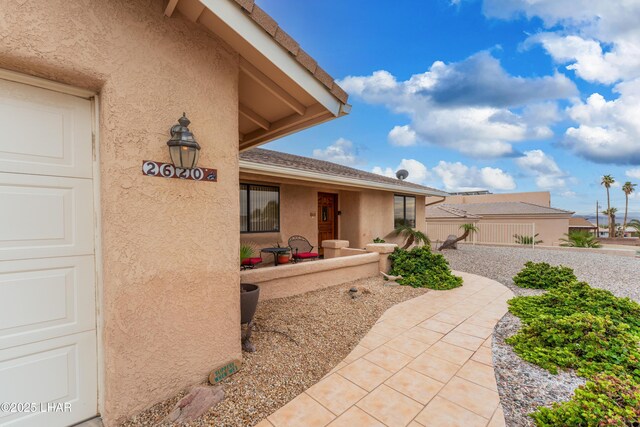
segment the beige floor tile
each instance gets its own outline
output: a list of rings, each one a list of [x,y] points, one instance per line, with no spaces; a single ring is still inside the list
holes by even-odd
[[[381,385],[358,403],[358,407],[390,427],[400,426],[404,427],[420,412],[423,406],[419,403],[385,385]]]
[[[391,339],[390,338],[373,332],[370,332],[360,341],[359,345],[369,349],[374,349],[382,345]]]
[[[385,320],[385,324],[386,323],[406,329],[409,329],[425,320],[424,318],[412,315],[407,315],[407,313],[401,313],[391,317]]]
[[[493,368],[485,364],[469,359],[456,375],[460,377],[497,392],[497,385]]]
[[[413,421],[406,427],[424,427],[423,425],[418,423],[419,422]]]
[[[305,393],[303,393],[268,417],[268,420],[276,427],[297,427],[301,426],[316,427],[324,426],[331,422],[335,417],[331,412]]]
[[[273,427],[273,424],[266,419],[264,419],[254,426],[255,427]]]
[[[472,324],[467,321],[465,321],[454,329],[454,331],[480,338],[484,340],[490,336],[493,332],[493,328],[489,328],[477,325]]]
[[[473,355],[473,351],[445,342],[439,341],[433,345],[422,354],[425,355],[432,355],[456,364],[461,366]]]
[[[384,345],[373,350],[365,355],[363,358],[391,372],[396,372],[412,360],[412,357]]]
[[[492,350],[488,347],[481,346],[470,359],[484,364],[489,366],[493,366],[492,355]]]
[[[432,427],[486,427],[488,420],[449,401],[440,397],[436,396],[414,420],[425,426]]]
[[[483,342],[482,346],[489,348],[493,347],[492,346],[492,336],[490,336]]]
[[[336,415],[340,415],[368,393],[366,391],[338,374],[332,374],[307,390],[307,393],[313,398]]]
[[[394,349],[400,352],[412,357],[416,357],[427,349],[430,345],[430,343],[426,343],[415,339],[410,338],[407,336],[402,335],[386,343],[383,347],[389,347]]]
[[[450,381],[439,393],[440,396],[461,406],[489,420],[493,414],[499,403],[498,393],[464,379],[454,376]]]
[[[353,406],[330,424],[329,427],[386,427],[382,423],[377,420],[356,406]]]
[[[419,324],[418,326],[434,331],[444,334],[449,332],[456,327],[454,325],[436,320],[432,318]]]
[[[393,376],[384,382],[384,384],[425,405],[433,398],[445,384],[409,368],[405,367]]]
[[[455,364],[434,356],[426,354],[422,354],[406,366],[409,368],[419,372],[443,383],[448,382],[457,372],[460,368],[460,365]]]
[[[442,312],[432,317],[433,320],[437,320],[446,323],[457,326],[458,325],[467,319],[468,316],[461,314],[454,314],[447,312]]]
[[[392,375],[392,372],[390,372],[365,359],[358,359],[345,367],[338,371],[338,373],[362,388],[370,392]]]
[[[357,345],[347,356],[343,361],[348,364],[363,356],[371,350],[361,345]]]
[[[443,337],[441,341],[451,344],[473,351],[477,350],[483,343],[484,339],[458,332],[454,330]]]
[[[506,427],[506,424],[502,407],[503,406],[499,405],[495,412],[488,425],[488,427]]]
[[[416,326],[408,330],[401,335],[413,339],[420,341],[426,344],[431,345],[440,340],[444,335],[444,334]]]
[[[391,338],[395,338],[406,330],[406,328],[389,323],[385,319],[385,321],[375,325],[371,328],[371,332]]]

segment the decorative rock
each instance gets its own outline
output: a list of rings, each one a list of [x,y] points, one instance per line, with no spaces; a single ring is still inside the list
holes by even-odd
[[[216,386],[212,387],[206,386],[194,386],[185,397],[180,400],[174,407],[172,411],[165,420],[165,422],[176,423],[183,423],[193,421],[201,416],[224,399],[224,392],[222,386]]]
[[[457,236],[453,235],[449,235],[443,244],[442,244],[438,250],[449,249],[457,249]]]

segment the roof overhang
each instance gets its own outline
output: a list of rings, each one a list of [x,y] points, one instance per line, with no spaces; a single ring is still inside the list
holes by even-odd
[[[405,194],[429,196],[442,196],[449,193],[434,190],[414,188],[400,185],[396,185],[334,175],[290,168],[247,161],[245,160],[239,160],[240,172],[250,173],[272,177],[278,177],[325,184],[331,184],[354,188],[379,190]]]
[[[240,150],[245,150],[284,136],[349,113],[350,107],[346,102],[346,95],[320,67],[305,53],[306,66],[297,58],[303,53],[295,41],[283,32],[272,19],[250,1],[238,2],[231,0],[169,0],[165,9],[165,15],[170,17],[177,11],[190,20],[202,25],[222,39],[239,53],[239,142]]]

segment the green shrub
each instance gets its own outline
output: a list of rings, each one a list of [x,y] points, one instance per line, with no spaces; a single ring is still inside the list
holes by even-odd
[[[617,377],[613,376],[598,376],[577,389],[571,401],[560,403],[555,403],[552,408],[541,407],[532,415],[538,426],[631,426],[640,424],[640,384],[628,376]]]
[[[448,263],[442,255],[433,253],[428,246],[424,246],[406,250],[397,248],[389,257],[392,263],[390,274],[403,276],[403,279],[398,280],[398,284],[415,287],[423,287],[440,290],[445,290],[454,288],[462,285],[462,279],[452,274]]]
[[[547,263],[534,263],[530,261],[525,264],[525,268],[518,273],[513,279],[514,282],[518,287],[540,289],[548,289],[577,280],[572,269],[564,266],[552,266]]]
[[[543,315],[532,320],[515,335],[507,339],[507,343],[512,345],[516,353],[526,360],[542,367],[555,374],[561,369],[575,369],[578,374],[585,377],[590,377],[598,373],[621,374],[629,373],[640,378],[640,353],[637,347],[639,338],[630,331],[630,327],[625,323],[616,323],[609,318],[588,313],[575,313],[568,316],[555,316]]]
[[[550,290],[544,294],[539,296],[519,297],[514,298],[509,301],[510,311],[515,315],[521,318],[525,324],[541,316],[568,316],[577,312],[588,313],[599,316],[606,316],[616,323],[627,323],[631,328],[631,332],[640,335],[640,305],[628,298],[615,297],[611,292],[601,289],[590,287],[586,282],[572,282]]]
[[[387,242],[383,239],[379,237],[377,237],[373,239],[373,243],[385,243]]]

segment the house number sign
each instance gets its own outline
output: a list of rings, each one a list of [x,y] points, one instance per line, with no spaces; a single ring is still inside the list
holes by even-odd
[[[173,164],[151,161],[143,161],[142,168],[143,175],[170,178],[175,178],[189,180],[200,181],[217,182],[217,169],[200,168],[188,169],[176,168]]]

